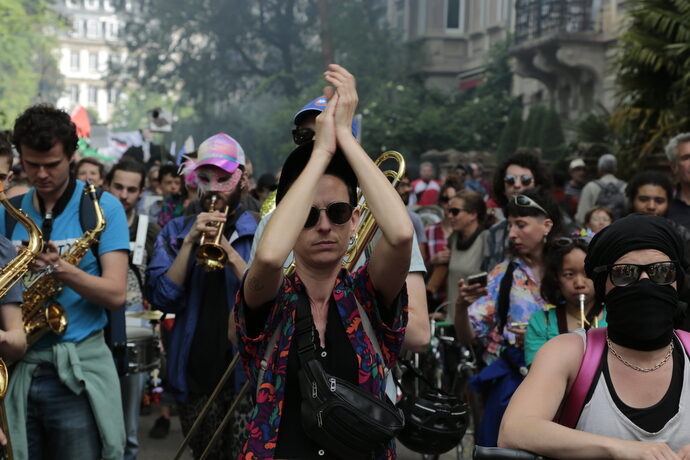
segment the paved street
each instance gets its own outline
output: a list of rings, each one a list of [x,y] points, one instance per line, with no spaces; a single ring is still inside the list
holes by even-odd
[[[140,421],[139,438],[141,449],[138,458],[141,460],[168,460],[172,459],[183,438],[178,417],[173,417],[169,436],[165,439],[161,440],[152,439],[148,437],[148,433],[159,415],[158,408],[155,408],[152,414],[147,416],[142,416]],[[424,456],[410,451],[398,443],[398,458],[401,460],[423,460]],[[441,456],[441,460],[456,460],[456,455],[452,451]],[[463,460],[471,458],[471,447],[466,447],[465,451],[465,455],[461,457]],[[192,460],[192,455],[188,452],[181,458],[185,460]],[[471,441],[467,440],[464,445],[471,446]]]

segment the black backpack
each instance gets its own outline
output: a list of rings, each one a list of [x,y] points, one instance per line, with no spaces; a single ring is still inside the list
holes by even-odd
[[[106,309],[108,321],[104,330],[105,340],[113,355],[118,373],[121,377],[126,374],[128,369],[126,328],[125,309],[122,308],[114,312]],[[79,215],[80,224],[82,232],[96,227],[96,215],[93,204],[87,193],[83,193],[80,200]],[[5,236],[10,240],[17,221],[7,213],[5,213]],[[22,201],[25,195],[20,195],[12,198],[8,201],[16,208],[20,210]],[[90,247],[100,268],[100,263],[98,257],[99,243],[97,242]],[[96,196],[99,201],[104,191],[102,188],[96,187]]]
[[[606,183],[600,180],[595,180],[594,182],[600,189],[599,193],[595,202],[595,205],[607,208],[611,211],[615,220],[625,215],[627,206],[627,201],[625,196],[621,189],[621,181],[612,182]]]

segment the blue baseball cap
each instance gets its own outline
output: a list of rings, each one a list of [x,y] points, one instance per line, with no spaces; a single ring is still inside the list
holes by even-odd
[[[311,113],[315,115],[315,116],[324,111],[326,107],[328,102],[325,96],[321,95],[308,103],[295,114],[293,121],[296,126],[300,125],[304,120],[305,116]],[[352,133],[356,139],[358,134],[358,129],[357,124],[355,119],[353,119],[352,126]]]

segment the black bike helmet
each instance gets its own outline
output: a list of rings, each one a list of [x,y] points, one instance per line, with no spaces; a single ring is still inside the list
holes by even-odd
[[[441,454],[450,450],[460,443],[465,433],[468,423],[467,407],[453,395],[443,393],[431,388],[420,396],[406,394],[397,406],[402,409],[405,417],[405,426],[398,436],[398,440],[405,446],[413,451],[424,454]]]

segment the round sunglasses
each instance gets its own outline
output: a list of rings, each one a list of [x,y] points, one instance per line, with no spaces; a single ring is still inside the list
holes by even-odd
[[[676,281],[677,275],[677,261],[663,261],[643,265],[626,263],[605,265],[593,268],[594,273],[601,273],[608,272],[609,278],[614,286],[621,287],[626,287],[638,281],[643,272],[647,273],[650,280],[657,285],[668,285]]]
[[[504,181],[507,185],[514,186],[519,179],[523,186],[527,186],[532,185],[533,177],[529,175],[521,175],[517,176],[512,174],[505,174]]]
[[[346,202],[334,202],[321,209],[315,206],[311,206],[308,216],[304,225],[304,228],[311,228],[318,224],[321,211],[324,210],[331,223],[335,225],[343,225],[349,221],[352,216],[354,209],[352,205]]]

